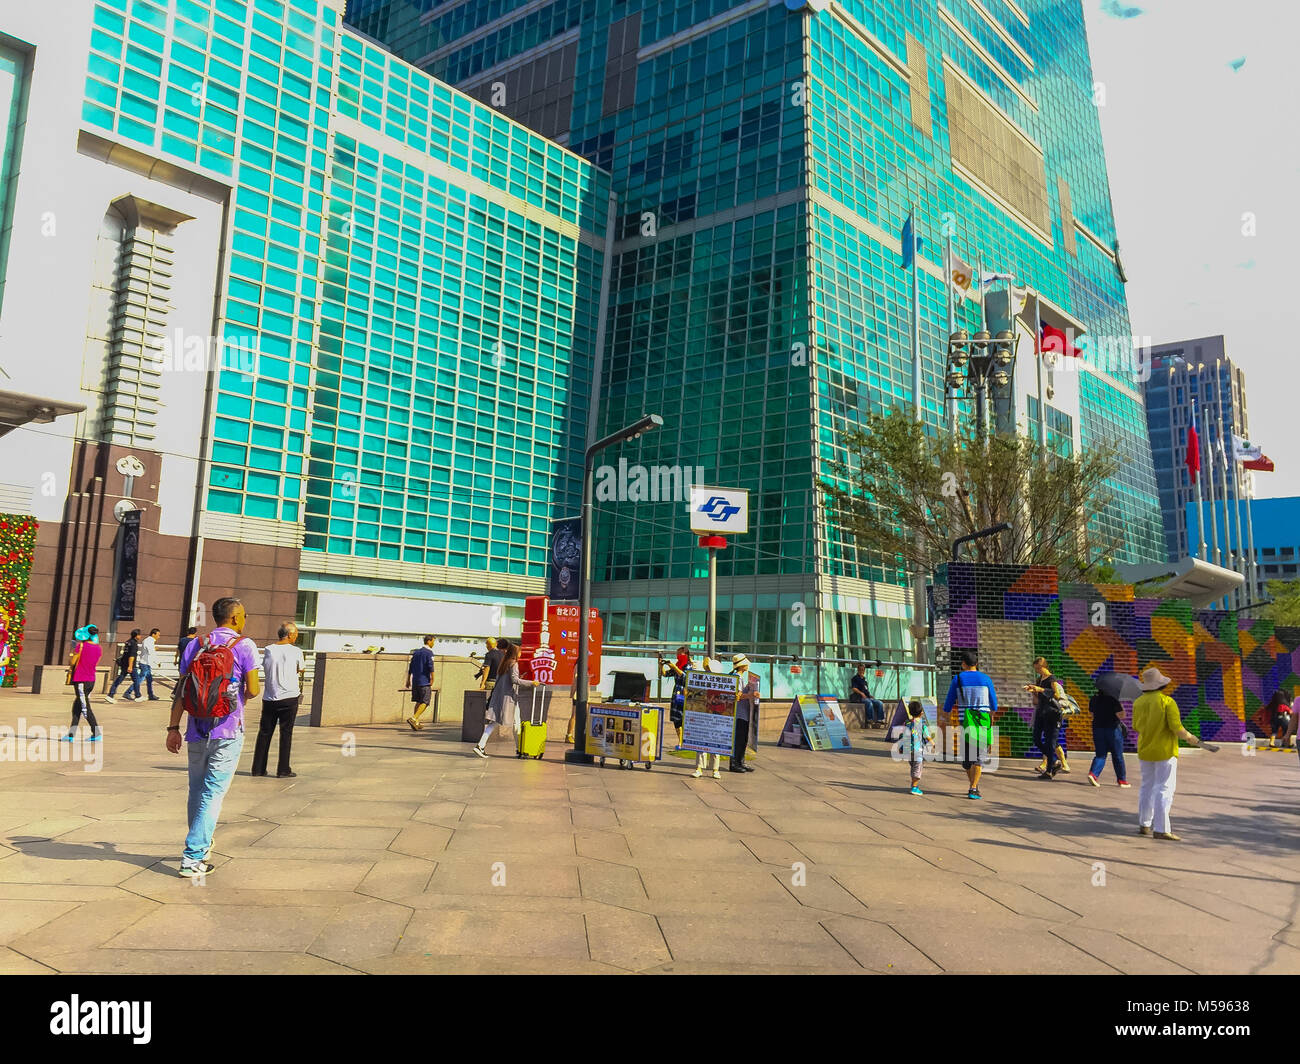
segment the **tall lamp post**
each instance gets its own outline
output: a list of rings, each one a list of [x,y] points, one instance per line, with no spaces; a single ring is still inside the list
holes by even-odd
[[[575,663],[577,682],[577,697],[574,707],[574,749],[566,751],[565,762],[590,765],[594,758],[585,752],[589,695],[589,620],[591,598],[594,479],[595,456],[601,451],[620,442],[634,439],[663,425],[663,420],[659,415],[645,415],[633,424],[597,441],[587,448],[585,455],[582,510],[582,551],[579,592],[580,614],[579,618],[577,659]]]
[[[974,386],[976,402],[977,438],[982,441],[988,436],[988,421],[987,394],[991,384],[997,395],[1006,393],[1011,386],[1016,355],[1014,334],[1007,330],[1001,330],[995,337],[986,331],[977,332],[972,338],[965,330],[957,330],[950,335],[948,346],[948,366],[947,385],[954,394],[968,382]]]

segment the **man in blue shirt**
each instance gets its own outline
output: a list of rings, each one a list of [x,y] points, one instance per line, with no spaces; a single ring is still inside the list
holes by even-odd
[[[423,645],[412,652],[408,668],[407,681],[403,688],[412,690],[411,700],[417,706],[412,716],[407,718],[406,722],[414,732],[422,729],[420,718],[431,702],[431,688],[434,671],[434,655],[432,649],[435,639],[433,635],[426,635],[423,640]]]
[[[964,756],[962,763],[968,774],[969,784],[968,798],[974,800],[982,798],[978,787],[984,761],[992,750],[991,726],[993,714],[997,711],[997,697],[992,680],[978,668],[978,656],[974,650],[965,650],[961,656],[961,670],[953,676],[944,706],[945,715],[956,706],[960,708]]]

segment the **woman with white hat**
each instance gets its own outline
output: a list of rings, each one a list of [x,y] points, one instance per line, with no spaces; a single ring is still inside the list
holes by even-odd
[[[1172,681],[1153,666],[1143,672],[1139,682],[1144,693],[1133,702],[1133,724],[1139,735],[1137,751],[1141,766],[1141,780],[1139,796],[1139,835],[1180,842],[1180,837],[1172,833],[1169,815],[1175,791],[1180,738],[1199,748],[1201,741],[1183,728],[1177,703],[1165,690]]]
[[[737,702],[734,743],[730,770],[737,772],[753,772],[753,767],[746,764],[745,757],[750,731],[751,720],[756,722],[759,705],[759,677],[751,671],[749,659],[743,654],[735,654],[732,659],[733,672],[740,677],[740,689]]]

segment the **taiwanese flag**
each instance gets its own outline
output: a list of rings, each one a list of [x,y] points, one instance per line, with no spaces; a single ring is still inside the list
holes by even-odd
[[[1054,352],[1075,357],[1081,357],[1083,353],[1081,349],[1073,345],[1070,337],[1065,331],[1058,329],[1043,322],[1040,326],[1040,352]]]
[[[1187,438],[1186,455],[1186,464],[1188,471],[1192,478],[1196,478],[1199,474],[1201,468],[1199,442],[1198,435],[1194,426],[1189,426]]]
[[[1244,462],[1243,467],[1250,470],[1267,472],[1271,472],[1275,471],[1275,466],[1273,461],[1266,456],[1262,455],[1257,459]]]

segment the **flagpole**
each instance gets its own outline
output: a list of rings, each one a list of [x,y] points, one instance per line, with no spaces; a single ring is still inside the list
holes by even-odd
[[[1197,523],[1199,544],[1198,555],[1201,560],[1206,561],[1206,546],[1203,496],[1201,483],[1199,449],[1199,432],[1197,433],[1198,451],[1197,471],[1192,475],[1194,482],[1198,519]],[[1191,402],[1192,412],[1192,429],[1196,430],[1196,401],[1194,397]]]
[[[1253,490],[1253,478],[1252,476],[1247,492],[1245,503],[1248,557],[1247,564],[1248,601],[1254,601],[1256,596],[1260,591],[1256,589],[1257,578],[1256,557],[1253,536],[1253,519],[1252,512]],[[1243,466],[1243,483],[1245,483],[1245,471]]]
[[[1224,426],[1232,421],[1224,410],[1221,376],[1221,361],[1216,359],[1215,367],[1216,403],[1218,414],[1216,421],[1217,426],[1219,471],[1222,481],[1224,555],[1226,568],[1235,570],[1236,564],[1229,509],[1229,475],[1226,449],[1224,439]],[[1226,594],[1223,601],[1225,609],[1229,608],[1229,598]]]
[[[945,274],[944,286],[947,315],[947,337],[951,337],[956,329],[956,318],[955,303],[952,279],[953,270],[952,233],[947,231],[945,238],[944,267]],[[947,384],[947,374],[945,373],[944,399],[945,403],[944,414],[948,424],[950,434],[956,434],[956,398]]]
[[[1217,426],[1212,418],[1206,427],[1206,444],[1209,449],[1209,461],[1206,467],[1206,473],[1209,485],[1209,507],[1211,552],[1215,565],[1224,566],[1223,552],[1219,546],[1217,517],[1215,513],[1216,493],[1215,458],[1213,452],[1213,441],[1210,434]]]
[[[920,314],[920,304],[919,291],[917,221],[911,204],[909,204],[910,233],[912,245],[911,266],[912,326],[912,348],[913,408],[914,416],[918,422],[923,420],[921,385],[922,375],[921,371]]]
[[[1047,431],[1046,424],[1047,420],[1043,365],[1043,353],[1041,349],[1041,305],[1040,292],[1034,291],[1035,308],[1034,323],[1034,346],[1037,377],[1037,394],[1039,417],[1039,441],[1042,452],[1042,461],[1046,463]]]

